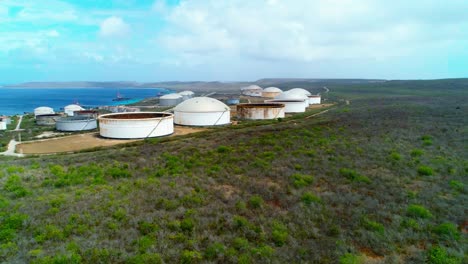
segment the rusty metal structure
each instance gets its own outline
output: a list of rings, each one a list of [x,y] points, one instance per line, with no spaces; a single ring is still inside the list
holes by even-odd
[[[132,139],[141,138],[158,137],[172,134],[174,131],[174,114],[163,112],[129,112],[127,113],[115,113],[102,115],[98,117],[99,123],[100,135],[107,138],[124,139]]]
[[[74,114],[76,116],[92,118],[97,118],[99,114],[99,112],[95,110],[83,110],[81,111],[75,111]]]
[[[281,103],[256,103],[254,104],[241,104],[237,105],[237,116],[239,119],[262,120],[274,119],[279,118],[285,118],[285,105]]]
[[[58,120],[63,116],[60,114],[42,114],[44,115],[40,115],[36,116],[36,124],[40,126],[51,126],[55,125],[57,120]]]
[[[276,87],[266,87],[262,92],[262,97],[269,98],[273,98],[277,96],[282,93],[282,90]]]

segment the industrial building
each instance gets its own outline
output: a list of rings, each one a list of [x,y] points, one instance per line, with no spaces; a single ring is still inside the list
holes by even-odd
[[[79,111],[86,110],[79,105],[75,104],[71,104],[64,107],[64,109],[65,114],[67,114],[69,116],[74,116],[74,112],[77,111]]]
[[[72,116],[68,117],[63,117],[57,120],[56,123],[56,130],[61,131],[68,131],[72,132],[79,131],[83,131],[92,130],[97,128],[97,121],[95,118],[91,118],[84,116]]]
[[[177,93],[174,93],[170,94],[164,95],[159,98],[159,105],[162,106],[173,106],[178,104],[182,102],[183,100],[183,96]]]
[[[280,103],[260,103],[258,104],[241,104],[237,105],[237,116],[239,119],[262,120],[274,119],[279,118],[285,118],[285,105]]]
[[[134,139],[141,138],[158,137],[172,134],[174,131],[174,114],[163,112],[134,112],[132,113],[115,113],[102,115],[98,117],[99,123],[100,135],[107,138],[124,139]]]
[[[50,107],[45,106],[41,106],[34,109],[34,113],[35,117],[42,115],[46,115],[55,114],[55,111]]]
[[[319,95],[311,95],[307,97],[309,98],[309,103],[310,105],[317,104],[321,104],[321,96]]]
[[[250,86],[243,87],[241,88],[241,92],[243,95],[255,97],[260,97],[262,96],[262,92],[263,90],[260,86],[256,85],[248,85]]]
[[[262,92],[262,97],[269,98],[273,98],[277,96],[283,92],[282,90],[276,87],[266,87]]]
[[[0,123],[0,130],[6,130],[7,129],[7,125],[6,121],[1,120]]]
[[[174,122],[175,124],[191,126],[212,126],[230,124],[230,108],[226,105],[220,101],[213,98],[205,97],[195,97],[181,103],[174,108]]]

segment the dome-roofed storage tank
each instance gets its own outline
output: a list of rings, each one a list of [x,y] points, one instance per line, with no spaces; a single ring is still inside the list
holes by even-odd
[[[309,103],[310,105],[315,104],[321,104],[321,96],[319,95],[310,95],[309,97],[308,95],[309,101]]]
[[[262,92],[262,97],[269,98],[273,98],[277,96],[282,93],[282,90],[276,87],[266,87]]]
[[[99,114],[98,111],[94,110],[84,110],[80,111],[75,111],[74,114],[75,116],[79,116],[93,118],[97,118]]]
[[[158,137],[172,134],[174,131],[174,114],[163,112],[132,112],[130,113],[119,113],[105,114],[98,117],[99,122],[100,134],[102,137],[119,139],[130,139],[154,137]]]
[[[77,111],[79,111],[86,110],[80,106],[76,104],[71,104],[64,107],[64,109],[65,114],[67,114],[69,116],[74,116],[74,112]]]
[[[63,116],[60,114],[48,114],[46,115],[40,115],[36,116],[36,124],[40,126],[50,126],[55,125],[57,120],[58,120]]]
[[[170,94],[164,95],[159,98],[159,105],[162,106],[173,106],[178,104],[183,101],[181,95],[177,93],[174,93]]]
[[[308,97],[302,94],[296,93],[292,93],[284,92],[279,95],[274,98],[276,99],[269,100],[265,100],[265,102],[270,103],[277,103],[284,104],[285,106],[285,113],[294,113],[305,112],[305,110],[308,105]]]
[[[48,115],[55,114],[55,111],[50,107],[45,106],[41,106],[34,109],[34,113],[35,117],[42,115]]]
[[[240,103],[240,100],[237,98],[229,98],[231,99],[227,99],[226,103],[229,105],[236,105]]]
[[[177,93],[182,96],[182,101],[184,101],[194,97],[194,92],[190,91],[184,91]]]
[[[280,103],[253,103],[251,104],[241,104],[237,105],[237,117],[240,119],[263,120],[268,119],[285,118],[285,105]]]
[[[262,96],[262,92],[263,90],[260,86],[256,85],[248,85],[250,86],[242,87],[241,89],[241,93],[244,95],[256,97],[258,97]]]
[[[212,126],[230,124],[230,108],[226,105],[220,101],[216,99],[207,97],[195,97],[181,103],[174,108],[174,122],[175,124],[191,126]]]
[[[60,131],[83,131],[92,130],[97,128],[97,121],[95,118],[91,118],[84,116],[71,116],[69,117],[63,117],[57,120],[56,123],[56,129]]]

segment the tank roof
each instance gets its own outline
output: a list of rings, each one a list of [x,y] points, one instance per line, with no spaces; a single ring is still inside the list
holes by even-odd
[[[298,93],[284,92],[278,95],[273,99],[278,100],[304,100],[308,99],[307,95],[306,95],[302,93]]]
[[[186,91],[179,92],[178,94],[183,95],[194,95],[194,92],[186,90]]]
[[[262,88],[260,86],[256,85],[248,85],[250,86],[242,87],[241,90],[262,90]]]
[[[295,93],[302,94],[300,93],[307,95],[305,96],[310,96],[311,94],[310,92],[302,88],[295,88],[291,89],[285,92],[291,93]]]
[[[167,94],[160,97],[160,99],[179,99],[183,96],[177,93],[173,93],[171,94]]]
[[[65,105],[64,109],[76,109],[83,110],[85,109],[80,106],[76,104],[71,104],[66,106]]]
[[[281,94],[282,90],[276,87],[268,87],[266,88],[262,91],[267,92],[280,92]]]
[[[174,111],[183,112],[221,112],[230,111],[229,107],[220,101],[216,99],[208,97],[194,97],[183,102],[177,105],[174,109]]]

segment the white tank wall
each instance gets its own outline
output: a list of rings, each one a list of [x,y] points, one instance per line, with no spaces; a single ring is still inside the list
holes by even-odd
[[[181,96],[180,98],[176,99],[167,99],[161,98],[159,101],[159,105],[162,106],[173,106],[178,104],[183,101]]]
[[[262,120],[266,120],[280,118],[284,118],[285,116],[285,107],[280,107],[282,108],[276,107],[238,107],[237,110],[237,114],[238,118],[243,119]]]
[[[0,130],[6,130],[7,128],[7,123],[4,121],[0,121]]]
[[[265,100],[265,102],[270,103],[280,103],[285,105],[285,113],[298,113],[305,112],[306,109],[308,105],[308,101],[283,101],[277,100],[279,101],[273,100]]]
[[[69,120],[63,119],[65,120],[57,120],[56,123],[56,129],[60,131],[81,131],[92,130],[97,128],[97,123],[96,119],[91,119],[85,120],[87,119],[81,120]]]
[[[46,107],[39,107],[34,110],[34,115],[37,116],[42,115],[55,114],[54,110],[52,108]]]
[[[230,123],[230,111],[218,112],[186,112],[174,111],[174,122],[175,124],[191,126],[207,126],[224,125]]]
[[[173,114],[169,116],[144,119],[111,119],[99,118],[100,135],[107,138],[126,139],[138,138],[155,137],[163,136],[172,134],[174,131],[174,121]]]
[[[310,105],[315,104],[321,104],[321,97],[309,97],[309,103]]]

